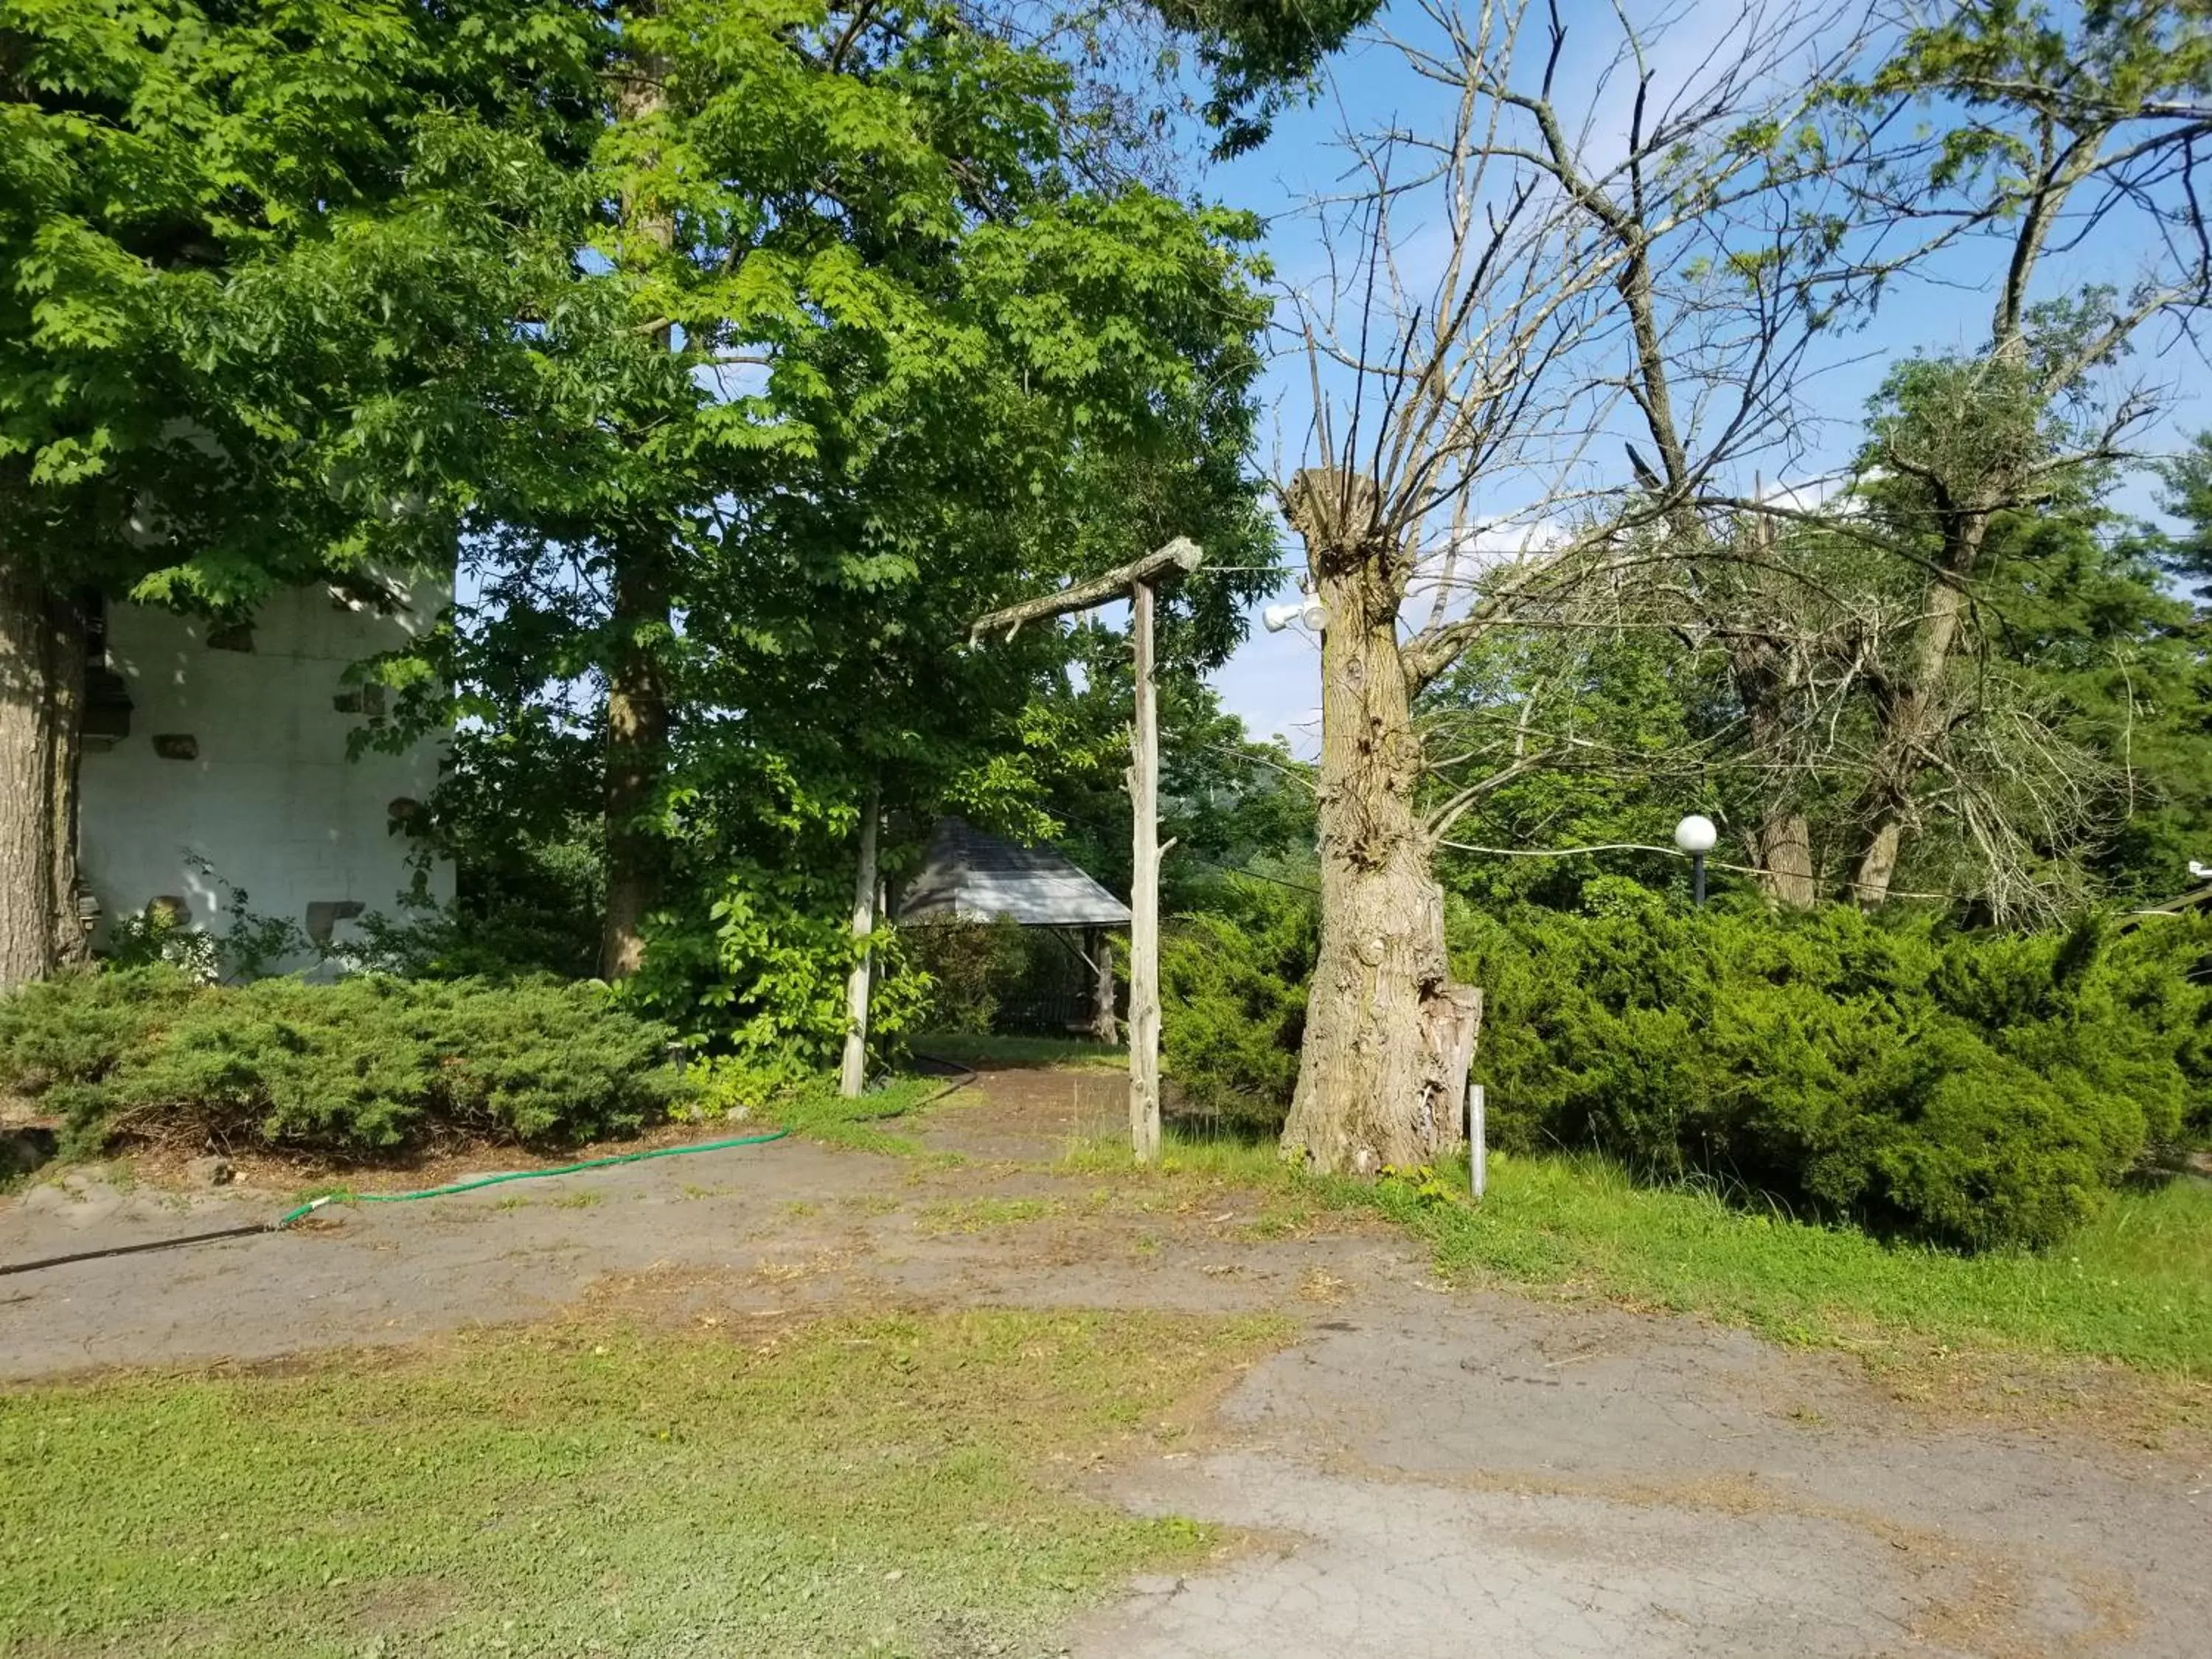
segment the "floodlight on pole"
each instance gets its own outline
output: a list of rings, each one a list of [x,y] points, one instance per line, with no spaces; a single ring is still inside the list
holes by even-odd
[[[1674,830],[1674,838],[1677,847],[1692,856],[1693,862],[1693,903],[1701,908],[1705,896],[1705,856],[1717,843],[1717,828],[1710,818],[1699,814],[1690,814],[1680,819]]]
[[[1316,634],[1327,626],[1327,609],[1319,599],[1308,599],[1267,606],[1261,611],[1261,621],[1266,629],[1272,633],[1282,632],[1296,621]]]

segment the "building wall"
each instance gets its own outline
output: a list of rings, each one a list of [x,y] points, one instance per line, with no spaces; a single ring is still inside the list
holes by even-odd
[[[345,668],[432,625],[451,593],[447,584],[417,581],[402,609],[386,616],[317,585],[276,595],[254,617],[249,641],[197,619],[130,605],[112,605],[106,617],[106,662],[125,684],[132,704],[127,737],[88,739],[82,769],[80,845],[83,878],[101,906],[100,943],[112,918],[141,913],[158,896],[183,899],[195,924],[220,932],[231,888],[244,890],[251,913],[330,925],[329,906],[352,903],[391,914],[412,880],[410,838],[392,831],[392,802],[426,801],[436,783],[443,743],[426,740],[404,754],[348,757],[348,735],[362,724],[358,690],[343,683]],[[441,900],[453,896],[453,870],[441,861],[430,871],[430,892]],[[337,921],[331,942],[343,945],[351,930]]]

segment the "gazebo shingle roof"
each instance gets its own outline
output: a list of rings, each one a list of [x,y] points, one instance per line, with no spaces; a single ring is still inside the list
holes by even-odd
[[[1131,919],[1127,907],[1062,855],[1048,848],[1027,848],[976,830],[957,817],[947,817],[938,823],[919,872],[909,884],[896,912],[898,923],[985,922],[1007,918],[1024,927],[1126,927]]]

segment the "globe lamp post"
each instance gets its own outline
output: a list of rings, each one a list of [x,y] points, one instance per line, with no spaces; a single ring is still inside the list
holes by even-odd
[[[1673,835],[1676,846],[1692,856],[1693,862],[1693,900],[1695,907],[1701,908],[1705,900],[1705,857],[1717,842],[1717,830],[1711,820],[1703,815],[1692,814],[1684,817],[1678,823]]]

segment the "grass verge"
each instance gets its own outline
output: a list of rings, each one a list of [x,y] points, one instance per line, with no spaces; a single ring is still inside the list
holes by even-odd
[[[2212,1377],[2212,1186],[2190,1181],[2117,1197],[2100,1218],[2052,1251],[1966,1256],[1924,1246],[1884,1243],[1852,1227],[1822,1225],[1730,1204],[1707,1189],[1644,1185],[1595,1156],[1492,1157],[1484,1203],[1466,1202],[1467,1166],[1462,1158],[1425,1193],[1409,1183],[1309,1181],[1276,1162],[1272,1146],[1217,1139],[1170,1144],[1158,1176],[1266,1187],[1281,1206],[1373,1206],[1399,1221],[1432,1248],[1440,1272],[1538,1291],[1583,1291],[1640,1304],[1705,1314],[1790,1342],[1847,1347],[1877,1356],[1884,1347],[2002,1348],[2118,1362],[2143,1370],[2202,1381]],[[1087,1173],[1128,1168],[1127,1149],[1103,1143],[1078,1149],[1070,1163]]]
[[[1125,1047],[1079,1039],[942,1032],[916,1038],[911,1046],[915,1053],[963,1065],[999,1067],[1073,1067],[1080,1069],[1122,1069],[1129,1063]]]
[[[938,1317],[829,1321],[756,1346],[705,1334],[653,1334],[573,1326],[490,1335],[401,1357],[340,1356],[283,1375],[142,1376],[0,1395],[0,1652],[357,1656],[362,1654],[928,1655],[1011,1650],[1130,1571],[1189,1562],[1209,1547],[1207,1530],[1181,1520],[1140,1519],[1083,1498],[1049,1475],[1136,1441],[1160,1437],[1233,1371],[1289,1336],[1271,1321],[973,1312]]]
[[[886,1123],[908,1115],[946,1092],[951,1079],[935,1077],[900,1077],[855,1099],[839,1096],[832,1082],[826,1082],[775,1108],[769,1115],[790,1133],[832,1146],[891,1156],[925,1158],[955,1165],[962,1161],[957,1153],[929,1152],[918,1139],[883,1127]]]

